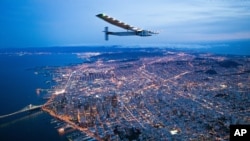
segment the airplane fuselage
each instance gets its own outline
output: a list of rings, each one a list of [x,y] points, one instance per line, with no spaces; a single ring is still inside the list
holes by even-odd
[[[146,31],[132,32],[128,32],[130,31],[126,32],[108,32],[107,34],[111,35],[122,36],[134,36],[132,35],[141,36],[153,36],[151,34]]]

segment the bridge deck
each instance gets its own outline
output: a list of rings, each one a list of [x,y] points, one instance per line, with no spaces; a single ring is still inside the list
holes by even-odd
[[[18,111],[8,114],[0,116],[0,118],[3,118],[18,114],[24,112],[34,110],[42,107],[44,105],[31,105],[31,104],[27,106]]]

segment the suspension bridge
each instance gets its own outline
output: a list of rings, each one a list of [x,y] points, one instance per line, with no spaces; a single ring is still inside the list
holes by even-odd
[[[3,118],[7,117],[21,113],[28,111],[30,111],[41,108],[43,105],[35,105],[29,104],[29,105],[25,107],[18,111],[8,114],[0,116],[0,119]]]

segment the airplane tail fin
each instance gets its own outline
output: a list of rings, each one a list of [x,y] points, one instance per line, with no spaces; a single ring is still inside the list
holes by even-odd
[[[108,38],[108,27],[105,27],[104,31],[105,33],[105,39],[107,42]]]

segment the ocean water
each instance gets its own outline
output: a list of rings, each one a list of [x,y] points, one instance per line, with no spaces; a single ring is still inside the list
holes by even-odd
[[[77,55],[69,54],[61,54],[29,55],[24,55],[20,56],[16,54],[0,54],[0,67],[1,65],[0,74],[0,115],[3,115],[17,111],[21,109],[30,104],[37,105],[42,104],[46,102],[41,95],[36,95],[36,89],[39,88],[46,89],[51,87],[47,84],[45,82],[51,78],[49,77],[45,77],[42,75],[38,75],[34,73],[34,69],[38,67],[53,66],[60,66],[72,64],[76,63],[80,63],[83,61],[75,56]],[[55,125],[50,124],[52,117],[49,115],[41,111],[33,111],[35,112],[21,114],[10,118],[0,119],[0,141],[12,141],[17,140],[34,141],[55,140],[62,141],[66,140],[66,137],[59,135],[57,131],[54,127]]]

